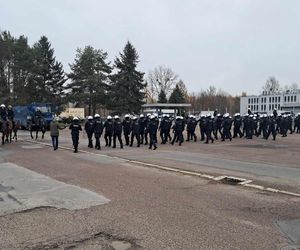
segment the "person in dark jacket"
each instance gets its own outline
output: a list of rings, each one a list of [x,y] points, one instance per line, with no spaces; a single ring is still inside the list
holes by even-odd
[[[266,136],[265,138],[267,141],[269,137],[272,132],[273,140],[276,140],[276,119],[274,115],[275,114],[271,114],[268,121],[268,131]]]
[[[78,152],[79,138],[79,134],[81,130],[82,132],[82,128],[80,124],[79,123],[79,119],[78,117],[74,117],[72,122],[69,128],[71,131],[72,140],[74,149],[74,153],[76,153]]]
[[[157,126],[157,122],[155,121],[155,117],[154,115],[150,115],[148,124],[147,129],[147,130],[149,134],[150,140],[149,149],[152,149],[153,146],[153,150],[155,150],[157,149],[156,140]]]
[[[113,121],[111,116],[109,116],[111,115],[107,116],[107,119],[104,124],[105,132],[104,136],[106,144],[105,143],[105,147],[111,147],[112,138],[113,134]]]
[[[144,145],[148,145],[148,137],[149,133],[148,128],[148,123],[150,122],[150,118],[151,114],[149,113],[148,113],[146,118],[144,120],[144,138],[145,142]]]
[[[210,139],[211,143],[215,142],[214,141],[213,136],[212,138],[213,126],[213,118],[212,118],[210,113],[208,113],[205,119],[205,124],[204,122],[205,130],[206,142],[204,143],[208,144],[209,142]]]
[[[64,126],[59,124],[59,118],[57,117],[55,118],[54,118],[52,122],[50,124],[50,135],[52,140],[53,150],[57,150],[58,148],[59,139],[58,141],[59,134],[59,130],[63,129],[66,127]]]
[[[88,116],[88,119],[85,124],[85,128],[84,126],[88,139],[88,146],[89,148],[93,148],[93,139],[92,141],[94,130],[93,132],[93,127],[94,121],[93,123],[93,118],[92,116]]]
[[[140,147],[140,123],[136,116],[134,116],[131,124],[131,136],[130,147],[132,147],[133,146],[134,138],[135,137],[137,141],[137,147]]]
[[[114,118],[113,129],[113,148],[116,148],[116,141],[117,137],[120,145],[121,150],[123,148],[122,133],[122,123],[118,115],[117,114]]]
[[[3,122],[7,121],[7,113],[6,106],[3,104],[1,104],[0,109],[0,118]]]
[[[205,139],[205,115],[203,114],[201,114],[199,122],[200,131],[201,139],[199,140],[204,141]]]
[[[95,138],[95,147],[98,151],[99,150],[101,149],[100,140],[101,136],[103,132],[103,124],[100,118],[100,116],[99,114],[95,114],[94,119],[93,126],[93,130]]]
[[[195,143],[197,140],[197,135],[196,137],[195,130],[197,125],[197,121],[195,116],[193,115],[192,114],[189,118],[188,122],[187,123],[187,141],[192,140],[194,140]]]
[[[286,114],[285,113],[282,117],[281,123],[282,137],[287,137],[288,125],[288,118]]]
[[[174,145],[174,143],[178,141],[180,147],[183,142],[183,134],[184,128],[183,117],[179,116],[177,116],[175,121],[175,125],[174,123],[173,128],[174,136],[172,141],[171,144]]]
[[[295,118],[294,123],[294,132],[296,133],[300,133],[300,114],[299,112]]]
[[[139,118],[138,122],[139,121],[140,137],[140,144],[143,144],[144,143],[144,139],[145,123],[145,118],[143,114],[140,114]]]
[[[168,123],[170,122],[166,114],[164,114],[160,123],[159,130],[160,130],[161,144],[166,144],[166,143],[168,139],[168,131],[169,125]]]
[[[231,142],[232,138],[231,130],[232,124],[232,119],[227,112],[225,115],[224,113],[224,118],[222,122],[222,126],[223,130],[222,135],[222,141],[225,141],[225,139],[229,139]]]
[[[8,105],[7,114],[7,118],[11,121],[13,122],[14,120],[14,113],[13,109],[11,105]]]
[[[233,138],[236,138],[238,135],[241,139],[243,137],[242,130],[241,132],[242,121],[242,117],[241,119],[240,113],[236,113],[233,120],[234,132]]]
[[[125,139],[125,145],[128,146],[129,146],[129,138],[131,131],[131,122],[130,115],[128,114],[126,114],[123,121],[122,126],[123,124],[123,131]]]

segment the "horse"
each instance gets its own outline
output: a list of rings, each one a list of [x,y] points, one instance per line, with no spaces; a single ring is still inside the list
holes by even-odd
[[[21,130],[21,126],[20,121],[17,121],[13,122],[13,127],[10,134],[10,142],[13,140],[17,141],[18,137],[17,139],[17,133],[20,128]]]
[[[28,126],[29,128],[31,138],[34,139],[32,132],[34,131],[36,132],[36,136],[35,138],[37,141],[38,137],[38,132],[41,131],[42,133],[42,139],[44,139],[44,135],[46,131],[46,120],[45,122],[44,118],[35,118],[35,119],[30,121]]]
[[[2,132],[2,145],[6,143],[10,142],[9,139],[10,134],[12,130],[13,125],[11,121],[7,120],[8,121],[1,121],[0,131]]]

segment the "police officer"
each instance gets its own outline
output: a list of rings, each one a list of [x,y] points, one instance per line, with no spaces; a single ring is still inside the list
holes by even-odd
[[[206,115],[202,114],[201,113],[199,123],[200,131],[201,139],[199,140],[204,141],[205,139],[205,122],[206,124],[205,116]]]
[[[133,119],[132,123],[131,124],[131,138],[130,147],[134,146],[133,145],[134,137],[136,138],[137,142],[137,147],[140,147],[140,125],[139,121],[135,115],[132,119]]]
[[[276,123],[276,119],[274,115],[275,114],[271,114],[268,120],[268,132],[265,138],[267,140],[272,132],[273,140],[276,140],[276,126],[275,128]]]
[[[222,139],[222,131],[221,127],[222,123],[222,118],[221,114],[217,114],[217,115],[214,119],[214,136],[217,141],[218,139],[218,132],[220,135]]]
[[[225,139],[229,139],[231,142],[232,138],[231,131],[232,123],[232,119],[227,112],[225,115],[224,113],[224,118],[222,122],[222,129],[223,127],[222,136],[222,141],[225,141]]]
[[[0,107],[0,117],[2,120],[3,121],[7,121],[7,113],[6,106],[3,104],[1,104]]]
[[[168,139],[168,132],[170,120],[169,120],[167,115],[165,114],[164,114],[161,121],[159,128],[160,132],[161,142],[162,144],[166,144],[166,143]]]
[[[294,124],[294,132],[296,133],[300,133],[300,113],[297,113],[299,114],[295,117]]]
[[[131,122],[130,115],[128,114],[126,114],[123,121],[122,126],[123,124],[123,128],[125,140],[125,145],[128,146],[129,146],[129,138],[131,131]]]
[[[69,128],[71,131],[72,140],[74,149],[74,153],[76,153],[78,152],[79,138],[79,134],[81,130],[82,132],[82,128],[80,124],[79,123],[79,119],[78,117],[74,117],[72,122]]]
[[[85,130],[87,134],[88,140],[88,146],[89,148],[93,148],[93,143],[92,139],[94,131],[93,132],[93,127],[94,121],[93,123],[93,118],[92,116],[88,116],[88,119],[85,124]]]
[[[293,130],[292,126],[293,120],[291,114],[289,114],[287,115],[287,119],[288,123],[287,121],[288,125],[287,125],[289,132],[290,130],[290,134],[294,133],[293,132]]]
[[[147,129],[147,130],[149,134],[150,140],[149,149],[152,149],[152,145],[153,146],[153,150],[155,150],[157,149],[156,140],[157,126],[157,122],[155,121],[155,117],[154,115],[150,115],[148,124]]]
[[[189,129],[188,135],[188,139],[187,139],[189,142],[189,139],[194,140],[195,143],[197,141],[197,137],[195,133],[195,130],[197,125],[197,121],[195,116],[191,114],[190,119],[187,125],[187,129]]]
[[[209,142],[210,139],[211,143],[215,142],[214,141],[213,136],[212,138],[213,126],[213,120],[210,113],[209,112],[206,116],[205,121],[205,128],[206,142],[204,143],[208,144]]]
[[[105,147],[111,147],[112,138],[113,134],[113,121],[111,116],[109,116],[111,115],[107,116],[107,119],[104,124],[105,132],[104,136],[106,144],[105,143]]]
[[[236,138],[238,135],[241,139],[243,137],[242,130],[241,132],[242,120],[240,114],[241,113],[236,113],[234,116],[233,122],[234,130],[233,138]]]
[[[148,113],[146,118],[144,120],[144,137],[145,143],[143,144],[148,145],[148,133],[149,135],[148,126],[149,121],[150,123],[150,118],[151,114],[149,113]]]
[[[282,117],[281,121],[281,125],[282,137],[287,137],[288,125],[288,119],[286,114],[285,113]]]
[[[268,133],[269,119],[266,114],[263,114],[261,117],[260,121],[259,130],[259,134],[261,134],[262,132],[263,138],[266,138]],[[273,114],[273,118],[276,119],[276,118]]]
[[[117,137],[120,145],[121,150],[123,148],[123,144],[121,136],[122,136],[122,123],[118,115],[115,115],[114,119],[113,128],[113,148],[116,148],[116,141]]]
[[[140,144],[143,144],[144,143],[144,139],[145,123],[145,118],[143,114],[140,114],[139,118],[138,122],[139,120],[139,126],[140,140]]]
[[[182,121],[183,119],[183,117],[177,116],[175,121],[175,125],[174,123],[173,128],[174,136],[172,141],[171,144],[174,145],[174,143],[178,141],[180,147],[183,142],[183,135],[184,127],[183,127],[184,125]]]
[[[93,129],[94,134],[95,138],[95,148],[98,150],[102,149],[101,148],[100,142],[100,138],[103,132],[103,124],[100,118],[100,115],[99,114],[95,114],[94,118]]]

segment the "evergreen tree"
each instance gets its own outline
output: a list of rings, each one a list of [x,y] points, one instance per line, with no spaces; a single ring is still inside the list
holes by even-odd
[[[34,44],[32,51],[33,59],[33,65],[31,79],[29,86],[32,90],[36,101],[41,102],[53,102],[58,101],[60,105],[64,89],[63,86],[66,80],[62,65],[55,60],[54,54],[54,50],[49,42],[47,37],[43,36],[38,42]]]
[[[27,37],[21,36],[15,40],[13,51],[13,72],[12,70],[13,76],[12,101],[14,105],[20,105],[28,103],[32,101],[33,95],[31,95],[31,89],[28,88],[28,83],[30,75],[32,68],[32,52],[28,44]]]
[[[83,50],[78,48],[76,56],[75,61],[71,66],[71,73],[68,75],[72,82],[68,86],[69,90],[70,88],[69,99],[71,101],[78,102],[83,104],[87,104],[89,108],[89,116],[92,112],[95,113],[98,104],[105,105],[106,103],[106,98],[108,81],[108,77],[111,72],[111,68],[108,62],[106,62],[107,58],[107,53],[100,50],[95,49],[90,46],[86,46]]]
[[[158,103],[167,103],[167,98],[165,93],[164,90],[161,90],[158,97]]]
[[[7,103],[9,102],[11,98],[12,78],[13,53],[13,49],[14,39],[9,32],[5,31],[0,34],[0,89],[0,93],[1,103]]]
[[[143,83],[143,79],[144,73],[136,70],[137,66],[139,57],[137,51],[129,41],[127,43],[123,51],[115,61],[115,68],[117,69],[117,73],[111,76],[112,83],[110,87],[110,106],[115,110],[122,113],[129,112],[139,112],[145,95],[144,91],[146,84]]]
[[[178,84],[177,83],[175,88],[171,94],[169,99],[169,103],[185,103],[186,101],[184,95],[184,94],[180,88]]]

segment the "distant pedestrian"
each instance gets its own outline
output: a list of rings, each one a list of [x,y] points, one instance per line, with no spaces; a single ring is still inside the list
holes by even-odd
[[[58,149],[58,143],[59,131],[60,129],[64,129],[66,127],[63,125],[59,124],[59,118],[56,117],[50,124],[50,134],[52,141],[53,149],[56,150]]]

